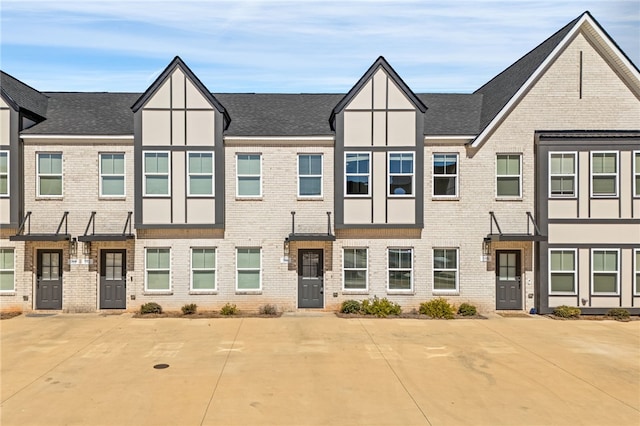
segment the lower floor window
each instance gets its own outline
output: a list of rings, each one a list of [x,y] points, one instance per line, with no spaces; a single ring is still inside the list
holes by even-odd
[[[14,248],[2,248],[0,251],[0,291],[15,291],[14,276]]]
[[[456,291],[458,288],[458,249],[446,249],[433,249],[433,289],[437,291],[439,290],[444,291]]]
[[[261,248],[237,248],[237,290],[261,290]]]
[[[619,272],[619,254],[618,250],[592,250],[592,279],[593,293],[618,294]]]
[[[640,295],[640,249],[636,249],[635,252],[635,293],[636,295]]]
[[[195,291],[210,290],[216,290],[216,252],[214,248],[192,248],[191,257],[191,289]]]
[[[388,290],[412,290],[412,259],[413,249],[409,248],[388,248]]]
[[[170,248],[146,248],[145,271],[146,276],[145,278],[146,290],[153,291],[157,291],[170,290]]]
[[[367,290],[367,248],[345,248],[343,252],[343,288],[346,290]]]
[[[576,254],[575,250],[550,250],[550,293],[575,293],[576,289]]]

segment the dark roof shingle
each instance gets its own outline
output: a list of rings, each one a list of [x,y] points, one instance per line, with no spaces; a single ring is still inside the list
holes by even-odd
[[[47,113],[48,100],[47,96],[8,74],[0,70],[0,87],[5,96],[18,107],[29,111],[36,114],[41,117],[45,117]]]

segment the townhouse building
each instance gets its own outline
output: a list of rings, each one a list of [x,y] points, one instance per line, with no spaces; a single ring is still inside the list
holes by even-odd
[[[237,94],[212,92],[178,56],[143,93],[78,93],[42,92],[3,72],[0,77],[0,309],[88,312],[102,310],[135,310],[151,300],[173,310],[194,302],[202,309],[217,309],[229,302],[249,311],[270,303],[285,311],[312,308],[334,310],[345,300],[385,296],[409,310],[427,300],[441,296],[456,304],[470,301],[483,311],[514,310],[549,312],[558,305],[578,306],[586,313],[601,313],[618,306],[640,314],[640,71],[587,11],[471,94],[415,94],[383,57],[378,58],[346,94]]]

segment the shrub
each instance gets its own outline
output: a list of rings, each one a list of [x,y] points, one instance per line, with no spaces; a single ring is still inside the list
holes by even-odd
[[[184,315],[188,315],[195,314],[197,311],[197,305],[195,304],[185,304],[181,309]]]
[[[262,306],[259,309],[259,313],[262,315],[277,315],[277,309],[275,305],[267,304]]]
[[[607,316],[615,318],[617,320],[624,320],[629,319],[630,315],[629,311],[623,308],[612,308],[607,312]]]
[[[220,311],[221,316],[222,315],[229,316],[238,314],[239,312],[235,304],[232,305],[228,303],[222,307]]]
[[[361,312],[367,315],[374,315],[378,317],[386,317],[389,315],[400,315],[402,312],[400,305],[385,298],[379,299],[377,296],[372,299],[367,299],[362,301],[361,308]]]
[[[465,302],[460,305],[457,311],[458,314],[464,316],[473,316],[477,314],[477,310],[475,306],[471,304]]]
[[[554,308],[553,315],[563,318],[578,318],[581,314],[580,308],[576,307],[571,307],[566,305],[562,305]]]
[[[341,313],[350,314],[356,314],[360,312],[361,310],[361,304],[359,301],[355,300],[345,300],[342,304],[340,310]]]
[[[160,305],[154,302],[150,302],[145,304],[141,305],[140,312],[142,314],[158,314],[162,313],[162,309]]]
[[[452,306],[448,303],[446,299],[440,297],[420,304],[419,313],[426,315],[433,318],[437,318],[454,319],[454,310]]]

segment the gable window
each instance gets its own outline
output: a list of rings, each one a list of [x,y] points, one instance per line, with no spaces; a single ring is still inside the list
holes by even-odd
[[[213,194],[214,183],[213,166],[213,153],[209,152],[190,152],[188,155],[188,196],[212,196]]]
[[[576,153],[550,153],[550,162],[549,167],[550,183],[549,187],[550,193],[550,197],[575,197],[576,166]]]
[[[323,178],[322,173],[323,157],[319,154],[300,154],[298,157],[298,197],[322,197],[322,182]]]
[[[105,197],[125,197],[125,176],[124,153],[105,153],[100,155],[100,196]]]
[[[593,293],[602,294],[618,294],[619,284],[619,250],[592,250],[592,289]]]
[[[549,289],[550,293],[566,293],[575,294],[576,290],[576,250],[550,250],[549,253]]]
[[[368,248],[343,248],[343,290],[367,290],[367,279],[368,273],[367,269],[368,265],[367,259],[368,255]]]
[[[388,290],[412,290],[412,271],[412,265],[413,249],[409,248],[388,248]]]
[[[170,248],[146,248],[145,253],[145,290],[152,291],[170,291],[170,278],[171,274],[170,265]]]
[[[498,154],[496,160],[496,193],[498,197],[521,197],[521,154]]]
[[[640,249],[635,249],[635,273],[634,280],[635,278],[634,294],[636,295],[640,295]]]
[[[433,154],[433,195],[437,197],[454,197],[458,195],[458,154]]]
[[[370,162],[370,153],[345,153],[345,170],[346,174],[345,179],[345,195],[356,196],[369,196]]]
[[[212,291],[216,290],[216,252],[215,248],[192,248],[191,253],[191,290],[196,291]]]
[[[144,196],[166,196],[170,195],[169,153],[167,152],[144,152]]]
[[[14,248],[2,248],[0,251],[0,292],[11,292],[15,291],[15,285],[14,274],[15,270],[14,261]]]
[[[640,151],[636,151],[638,152],[634,152],[634,196],[636,197],[640,197]]]
[[[591,152],[591,195],[594,197],[616,197],[618,189],[618,152]]]
[[[238,291],[247,290],[261,290],[261,248],[237,248],[237,277],[236,286]]]
[[[9,196],[9,161],[8,163],[9,155],[9,151],[0,151],[0,196]]]
[[[38,181],[38,196],[49,197],[57,197],[62,196],[63,190],[62,159],[62,153],[38,153]]]
[[[257,154],[237,154],[237,196],[242,197],[259,197],[262,195],[261,188],[261,155]]]
[[[435,248],[433,251],[433,291],[458,291],[458,249],[452,248]]]
[[[389,153],[389,195],[401,196],[413,194],[414,154],[412,153]]]

